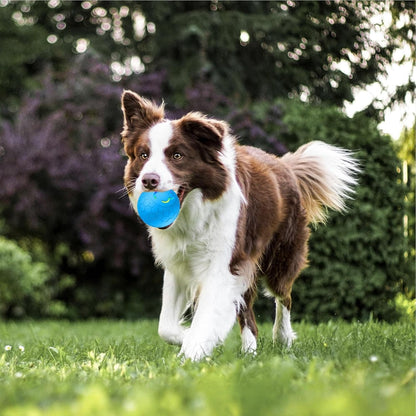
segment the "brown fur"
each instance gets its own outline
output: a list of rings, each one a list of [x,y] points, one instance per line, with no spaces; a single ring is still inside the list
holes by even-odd
[[[237,239],[231,264],[231,270],[236,272],[248,262],[252,262],[252,267],[256,270],[255,274],[264,276],[266,285],[273,295],[281,299],[283,305],[290,310],[292,285],[302,269],[306,266],[307,252],[307,241],[309,237],[308,223],[305,210],[301,204],[301,196],[296,177],[280,159],[255,148],[242,146],[237,146],[237,178],[247,202],[241,208],[237,234]],[[256,279],[252,280],[251,287],[245,295],[246,307],[239,311],[239,321],[242,331],[246,324],[256,335],[257,329],[252,308]]]

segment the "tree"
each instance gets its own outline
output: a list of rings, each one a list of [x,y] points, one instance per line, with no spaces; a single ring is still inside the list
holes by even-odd
[[[0,3],[0,48],[3,52],[0,64],[0,93],[3,98],[0,108],[0,115],[10,118],[16,112],[21,99],[30,91],[38,89],[40,85],[38,77],[48,66],[57,72],[66,70],[75,55],[83,54],[89,45],[91,50],[100,55],[103,62],[109,65],[112,60],[120,59],[133,54],[134,50],[127,39],[134,39],[134,25],[128,8],[115,1],[101,2],[67,2],[63,1],[35,2],[30,1],[12,2],[6,0]],[[122,23],[126,17],[129,21],[122,29]]]
[[[352,98],[351,88],[372,81],[377,73],[385,67],[390,53],[389,47],[378,46],[369,36],[371,14],[381,11],[381,6],[375,2],[366,8],[360,3],[334,2],[279,2],[213,2],[145,3],[141,6],[147,19],[155,24],[156,31],[143,39],[144,45],[149,44],[146,53],[155,50],[149,68],[160,66],[168,68],[172,90],[181,92],[186,86],[200,78],[213,81],[216,86],[230,96],[255,99],[306,95],[311,100],[323,100],[339,104]],[[343,61],[350,69],[343,72],[338,65]],[[368,55],[363,54],[362,50],[368,50]]]
[[[406,280],[404,289],[407,294],[414,297],[415,285],[414,277],[415,275],[415,178],[416,174],[415,155],[415,130],[416,124],[410,129],[405,129],[402,133],[397,143],[398,155],[402,161],[402,180],[406,190],[405,200],[404,227],[404,231],[406,239],[407,247],[405,252],[406,262],[409,266],[408,273],[408,279]]]
[[[112,63],[117,78],[137,72],[167,71],[167,84],[164,92],[180,107],[184,107],[186,90],[201,82],[210,82],[227,96],[238,101],[294,96],[310,101],[323,101],[341,105],[344,100],[352,100],[352,88],[375,82],[378,75],[385,73],[394,51],[406,42],[414,53],[413,43],[415,16],[412,2],[398,1],[381,2],[347,1],[303,2],[290,0],[286,2],[266,1],[236,2],[229,1],[173,2],[92,1],[76,2],[33,2],[29,1],[10,3],[5,0],[0,8],[0,18],[9,22],[4,39],[15,46],[13,53],[18,58],[17,71],[23,71],[21,82],[9,86],[9,78],[0,77],[0,88],[15,95],[27,85],[28,64],[32,75],[50,61],[58,70],[68,63],[69,56],[89,49],[98,52],[108,64]],[[375,41],[372,35],[374,17],[390,10],[393,17],[393,24],[385,29],[384,39]],[[409,83],[406,90],[401,87],[391,99],[403,100],[405,94],[414,90]],[[42,42],[47,46],[42,53],[35,53]],[[34,45],[29,54],[23,45]],[[10,68],[7,58],[4,67]],[[402,59],[412,59],[410,55]]]
[[[43,26],[21,25],[14,24],[12,19],[14,8],[10,7],[0,7],[0,49],[2,52],[2,58],[0,61],[0,95],[2,99],[0,103],[0,115],[4,115],[12,111],[16,111],[25,90],[34,88],[34,83],[31,77],[32,73],[40,70],[42,66],[41,62],[46,62],[50,57],[49,49],[46,43],[47,32]]]
[[[415,105],[416,97],[416,85],[415,81],[416,63],[416,35],[415,31],[416,13],[414,1],[393,1],[391,4],[392,23],[389,29],[389,43],[393,45],[397,51],[397,57],[392,59],[398,64],[409,64],[411,71],[409,71],[409,78],[403,81],[401,86],[398,87],[391,96],[389,101],[381,108],[385,109],[393,103],[401,103],[405,102],[409,105]]]

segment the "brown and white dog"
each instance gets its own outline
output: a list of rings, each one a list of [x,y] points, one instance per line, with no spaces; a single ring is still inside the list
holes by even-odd
[[[326,206],[339,211],[344,210],[344,201],[356,183],[357,163],[348,151],[315,141],[279,158],[256,148],[238,145],[225,122],[207,118],[199,113],[190,113],[178,120],[164,119],[164,109],[130,91],[124,91],[122,98],[124,121],[122,139],[128,159],[124,179],[130,200],[135,210],[141,192],[174,190],[181,201],[180,215],[172,225],[164,229],[148,227],[156,260],[164,269],[163,297],[159,325],[159,335],[166,341],[181,345],[180,355],[195,361],[211,354],[215,346],[224,341],[237,317],[241,328],[242,351],[255,353],[257,345],[257,327],[252,307],[255,296],[258,279],[263,279],[268,293],[275,298],[276,314],[272,338],[290,346],[296,336],[290,324],[291,294],[292,285],[307,261],[309,231],[308,223],[325,221]],[[194,308],[192,323],[188,328],[183,325],[183,315],[190,306]]]

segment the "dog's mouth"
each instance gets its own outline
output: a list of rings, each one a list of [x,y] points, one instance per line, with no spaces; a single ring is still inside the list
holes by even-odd
[[[186,187],[184,186],[179,186],[178,191],[177,189],[176,193],[180,202],[180,206],[182,207],[183,202],[188,192]],[[165,230],[169,228],[170,228],[173,223],[169,225],[164,227],[161,227],[158,229]]]
[[[184,200],[187,194],[187,190],[186,190],[185,186],[181,185],[182,186],[179,186],[177,193],[178,199],[179,197],[180,205],[182,206]]]

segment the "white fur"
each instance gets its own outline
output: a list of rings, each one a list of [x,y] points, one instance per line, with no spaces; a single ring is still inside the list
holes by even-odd
[[[182,286],[169,271],[166,270],[164,275],[163,294],[163,298],[164,300],[160,316],[158,332],[161,338],[170,343],[182,345],[185,330],[181,323],[182,317],[186,310],[188,305],[187,304],[186,294]]]
[[[290,311],[284,306],[282,304],[278,298],[275,299],[276,305],[276,313],[275,320],[273,328],[273,340],[274,342],[278,341],[287,346],[287,347],[291,347],[292,343],[296,338],[296,333],[292,329],[290,319]]]
[[[245,326],[242,331],[241,335],[242,343],[242,349],[243,353],[250,353],[254,355],[256,355],[257,346],[257,342],[256,338],[249,328],[248,326]]]
[[[319,141],[313,141],[303,146],[298,150],[305,157],[315,159],[319,161],[322,172],[322,178],[329,188],[329,196],[333,205],[330,207],[341,212],[345,209],[345,199],[349,198],[353,191],[353,186],[357,184],[356,174],[360,171],[358,163],[352,156],[350,151]]]
[[[215,346],[224,340],[235,322],[237,309],[244,303],[242,296],[248,287],[248,280],[232,275],[229,268],[233,251],[240,208],[243,199],[241,190],[235,178],[235,156],[231,138],[225,138],[223,151],[220,155],[220,159],[232,178],[230,186],[217,201],[203,200],[202,192],[198,189],[191,191],[185,199],[177,220],[166,230],[149,227],[156,262],[162,265],[165,270],[162,305],[159,323],[159,335],[169,342],[182,344],[180,354],[189,359],[197,361],[210,354]],[[165,185],[173,182],[164,161],[164,152],[172,133],[170,124],[162,123],[153,127],[150,131],[151,156],[143,171],[157,173]],[[182,326],[182,315],[190,305],[195,307],[193,319],[190,328],[186,329]],[[141,193],[141,184],[142,170],[132,197],[132,205]]]
[[[231,178],[232,182],[232,186],[239,191],[239,196],[243,203],[247,205],[247,202],[239,185],[238,185],[236,173],[236,157],[234,147],[234,140],[235,140],[232,136],[228,135],[223,138],[223,149],[220,153],[220,160],[225,167],[227,168],[230,173]]]
[[[160,178],[160,183],[158,187],[158,191],[164,191],[172,189],[176,191],[179,186],[174,183],[173,177],[166,164],[164,151],[168,145],[173,133],[172,125],[170,121],[166,121],[157,124],[149,130],[149,143],[150,147],[149,158],[136,181],[135,187],[133,192],[130,196],[131,203],[136,211],[137,203],[141,193],[145,190],[142,184],[143,176],[148,173],[156,173]]]

